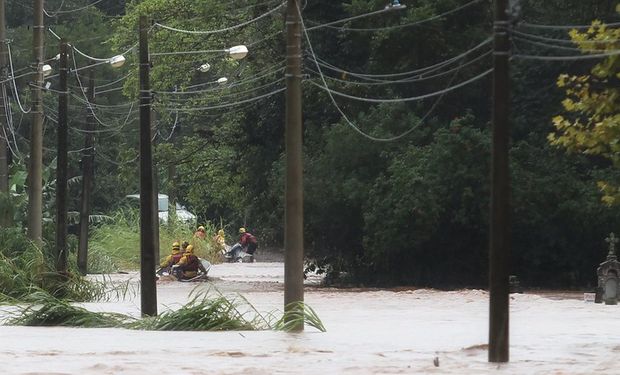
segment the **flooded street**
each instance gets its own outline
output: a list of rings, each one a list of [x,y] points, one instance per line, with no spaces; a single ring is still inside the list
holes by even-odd
[[[485,291],[467,290],[446,292],[431,290],[349,290],[315,287],[316,279],[310,278],[304,300],[315,310],[327,329],[325,334],[310,327],[298,334],[271,331],[245,332],[155,332],[112,329],[0,327],[0,361],[4,374],[411,374],[584,374],[617,372],[620,359],[620,331],[617,323],[620,316],[620,306],[608,306],[585,302],[576,294],[567,294],[561,298],[532,294],[511,295],[511,363],[500,365],[487,364],[488,295]],[[240,292],[261,314],[281,310],[283,305],[283,263],[240,263],[215,265],[210,272],[212,281],[200,284],[159,281],[158,300],[160,312],[187,302],[190,291],[215,288],[231,298]],[[140,296],[135,294],[127,301],[83,304],[88,308],[97,311],[116,311],[139,316]],[[130,280],[137,286],[137,273],[112,275],[114,280]]]

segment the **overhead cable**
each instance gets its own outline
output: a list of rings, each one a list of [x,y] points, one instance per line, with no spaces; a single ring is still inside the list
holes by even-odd
[[[381,78],[396,77],[409,76],[425,72],[429,73],[450,65],[486,45],[492,42],[492,38],[489,37],[477,45],[466,51],[456,56],[432,65],[405,72],[381,74],[372,74],[352,72],[334,66],[319,58],[314,53],[312,57],[321,62],[328,64],[333,70],[363,79],[373,80],[370,78]]]
[[[9,60],[9,66],[11,70],[11,81],[15,96],[16,101],[22,113],[26,114],[30,112],[31,112],[32,108],[28,109],[29,110],[24,109],[21,103],[15,79],[14,72],[10,43],[6,43]]]
[[[316,22],[307,21],[317,25],[316,26],[308,27],[307,30],[312,31],[323,28],[328,28],[343,31],[370,32],[392,30],[410,27],[429,22],[436,20],[474,5],[483,1],[484,0],[473,0],[465,4],[442,13],[420,20],[408,23],[389,26],[361,28],[356,28],[341,26],[332,26],[333,23],[320,24]],[[342,22],[350,21],[352,19],[346,19]]]
[[[225,32],[240,28],[247,25],[257,21],[274,13],[284,6],[286,3],[284,2],[279,5],[271,10],[255,18],[245,22],[239,24],[224,28],[220,29],[203,31],[197,30],[186,30],[172,27],[168,26],[155,22],[154,25],[167,30],[177,32],[189,34],[202,35],[207,35]]]
[[[327,90],[328,95],[330,98],[333,105],[348,125],[358,133],[368,139],[379,142],[391,142],[402,138],[410,133],[423,123],[426,119],[434,110],[452,84],[452,80],[457,77],[456,72],[452,79],[446,88],[441,93],[435,102],[427,112],[420,120],[417,124],[406,131],[396,136],[390,137],[384,137],[382,138],[373,136],[367,133],[362,130],[352,122],[350,121],[348,117],[340,107],[333,96],[331,91]],[[301,14],[301,10],[297,8],[302,29],[309,48],[312,55],[315,55],[309,35],[305,28],[303,18]],[[319,64],[317,62],[316,66],[319,72],[324,87],[327,88],[327,84],[323,75]],[[311,80],[309,82],[314,84]]]
[[[586,55],[564,56],[550,56],[538,55],[516,54],[512,55],[513,58],[527,60],[552,61],[573,61],[582,60],[597,59],[620,55],[620,50],[615,50],[605,53],[601,53]]]
[[[588,29],[594,26],[590,25],[551,25],[539,24],[524,22],[519,22],[517,26],[526,28],[537,29],[562,30],[581,29]],[[608,27],[615,27],[620,26],[620,22],[614,22],[612,23],[606,23],[602,24]]]
[[[86,58],[97,62],[109,62],[111,59],[111,57],[107,58],[99,58],[91,56],[85,53],[78,49],[75,45],[68,43],[68,47],[69,46],[76,52]],[[118,55],[124,55],[128,53],[134,49],[138,46],[138,43],[135,43],[134,45],[128,48],[128,49]],[[55,37],[59,40],[63,39],[50,28],[48,28],[48,31]]]
[[[283,92],[287,88],[283,87],[273,91],[269,93],[248,99],[230,103],[205,107],[195,107],[191,108],[175,107],[168,107],[164,109],[170,110],[186,112],[202,111],[206,110],[215,109],[226,108],[248,103],[252,102]]]
[[[85,9],[89,8],[103,1],[104,0],[96,0],[89,4],[82,7],[73,9],[65,10],[60,10],[64,4],[64,0],[61,4],[58,9],[50,14],[48,10],[43,10],[44,14],[49,17],[54,17],[60,14],[66,14],[81,11]]]
[[[430,75],[426,72],[421,74],[396,80],[373,80],[373,82],[351,81],[352,80],[339,79],[334,77],[326,76],[325,77],[330,80],[352,85],[365,86],[387,85],[394,84],[405,84],[415,82],[421,82],[445,76],[475,63],[492,54],[493,50],[490,50],[466,62],[463,62],[459,65],[451,69],[438,73]],[[311,60],[315,63],[319,63],[324,68],[330,69],[332,68],[315,60]],[[319,74],[319,72],[312,70],[314,69],[305,68],[314,73]]]
[[[596,50],[590,49],[584,49],[577,47],[573,47],[561,46],[543,42],[534,41],[523,37],[516,36],[512,38],[514,40],[526,43],[527,44],[543,47],[555,49],[565,50],[574,52],[591,53],[599,53],[605,50],[601,49]],[[612,52],[615,51],[620,51],[620,50],[607,50]]]

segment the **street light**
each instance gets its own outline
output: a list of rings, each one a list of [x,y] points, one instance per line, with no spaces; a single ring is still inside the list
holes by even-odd
[[[49,64],[45,64],[41,66],[41,71],[43,75],[43,76],[47,76],[51,74],[52,72],[52,68]]]
[[[237,45],[237,46],[230,47],[232,48],[226,50],[230,57],[236,60],[240,60],[244,58],[245,58],[248,53],[248,48],[244,45]]]
[[[222,85],[227,83],[228,79],[227,77],[222,77],[217,80],[217,83],[222,84]]]
[[[109,64],[114,68],[118,68],[124,65],[126,59],[125,58],[123,55],[117,55],[109,59]]]
[[[209,71],[211,67],[210,64],[206,63],[204,63],[196,70],[198,70],[203,73],[205,73]]]

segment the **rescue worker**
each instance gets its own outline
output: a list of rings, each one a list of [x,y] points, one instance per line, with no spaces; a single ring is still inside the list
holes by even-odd
[[[183,254],[181,251],[180,246],[178,242],[173,242],[171,254],[166,257],[160,264],[161,269],[157,272],[160,273],[166,272],[170,273],[172,267],[179,262]]]
[[[207,272],[202,264],[200,260],[194,253],[194,247],[190,243],[187,247],[185,252],[175,267],[176,273],[177,278],[190,279],[198,275],[199,270],[206,274]]]
[[[256,237],[250,233],[246,231],[243,227],[239,229],[240,236],[239,243],[242,247],[246,253],[252,256],[251,260],[254,261],[253,256],[257,249],[258,245]]]
[[[182,254],[185,253],[187,247],[190,243],[187,241],[183,241],[181,245],[181,250]]]
[[[196,237],[202,240],[204,240],[206,236],[206,232],[204,226],[199,226],[194,234],[194,237]]]
[[[221,228],[213,238],[214,247],[221,253],[224,254],[226,253],[225,234],[224,230],[222,229]]]

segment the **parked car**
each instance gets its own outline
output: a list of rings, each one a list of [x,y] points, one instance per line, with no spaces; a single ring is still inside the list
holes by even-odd
[[[169,197],[164,194],[158,194],[158,214],[160,223],[167,223],[169,216]],[[178,203],[176,203],[176,212],[177,220],[181,222],[195,225],[197,221],[197,216],[186,209],[186,208]],[[137,200],[139,203],[140,196],[139,194],[133,194],[125,196],[132,200]]]

